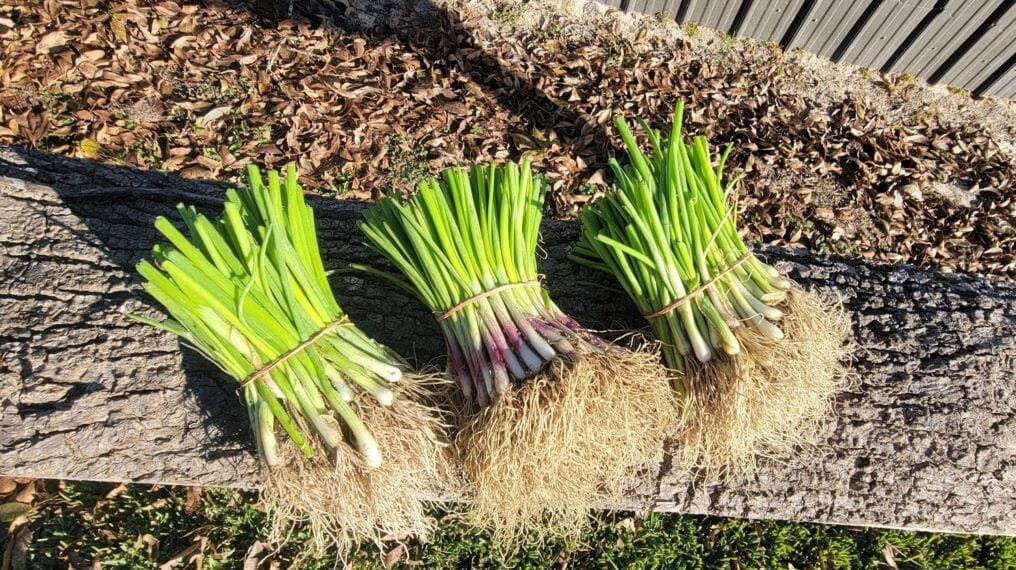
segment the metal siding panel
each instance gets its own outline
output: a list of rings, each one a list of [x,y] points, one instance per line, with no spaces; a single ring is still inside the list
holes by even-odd
[[[1012,0],[950,0],[943,13],[931,21],[891,68],[892,72],[907,72],[924,77],[930,76],[957,51],[1000,5],[1011,5]],[[843,52],[841,61],[879,69],[934,7],[937,0],[887,0],[877,7]],[[1016,51],[1016,9],[1010,7],[985,34],[969,47],[941,77],[940,81],[973,90],[990,77]],[[791,47],[801,47],[820,56],[831,57],[872,1],[818,0],[798,32]],[[739,35],[767,41],[780,41],[806,0],[754,0],[744,15]],[[684,20],[724,32],[729,31],[744,0],[689,0]],[[663,15],[674,20],[681,5],[681,0],[630,0],[628,11]],[[1016,97],[1016,69],[1011,69],[984,92],[987,96]],[[624,0],[602,0],[609,6],[620,7]]]
[[[1008,36],[1000,36],[992,47],[991,51],[986,50],[980,59],[971,66],[972,74],[968,81],[971,89],[975,89],[1006,63],[1012,55],[1016,53],[1016,25],[1009,25]],[[1004,43],[1006,37],[1009,37],[1008,43]],[[993,53],[995,49],[999,49],[998,53]],[[982,58],[985,63],[981,65]]]
[[[681,3],[681,0],[666,0],[664,6],[661,10],[669,19],[673,20],[675,19]]]
[[[688,12],[687,21],[697,23],[703,26],[725,32],[731,24],[740,4],[740,0],[692,0]]]
[[[1016,99],[1016,67],[1012,67],[1007,73],[997,80],[994,84],[984,91],[984,95],[991,95],[999,97],[1007,97],[1012,99]]]
[[[709,0],[704,2],[705,8],[703,16],[700,22],[703,26],[714,29],[719,29],[718,24],[720,20],[723,8],[728,2],[725,0]]]
[[[765,5],[766,9],[776,2],[761,0],[757,0],[749,7],[741,26],[740,35],[750,37],[758,37],[758,31],[762,20],[762,16],[765,12],[760,9],[760,5]]]
[[[797,13],[803,4],[805,0],[756,0],[746,14],[740,35],[768,41],[779,41],[786,32]]]
[[[648,0],[645,13],[653,15],[660,14],[665,17],[673,19],[680,1],[674,2],[671,0]],[[671,4],[673,4],[673,9],[669,8]]]
[[[722,4],[715,19],[714,28],[725,33],[729,32],[732,26],[738,10],[743,2],[743,0],[728,0]]]
[[[694,22],[701,25],[705,17],[705,13],[708,6],[708,0],[689,0],[685,20],[688,23]]]
[[[896,73],[906,72],[923,77],[931,75],[1001,3],[1012,0],[990,0],[988,1],[967,1],[951,2],[945,7],[945,12],[935,19],[931,24],[915,41],[895,64],[889,70]]]
[[[632,13],[643,13],[643,8],[647,0],[630,0],[626,9],[627,12]]]
[[[1016,47],[1016,9],[1011,8],[1001,16],[996,24],[990,29],[941,77],[940,82],[963,86],[969,89],[974,89],[1005,62],[1011,55]]]
[[[709,0],[690,0],[688,8],[688,21],[693,21],[700,25],[706,25],[709,15]]]
[[[816,54],[826,57],[830,57],[858,19],[863,13],[869,2],[846,2],[830,0],[820,0],[815,6],[793,42],[791,47],[801,47]]]
[[[984,95],[990,95],[998,97],[1005,97],[1016,98],[1016,74],[1011,73],[1012,77],[1007,78],[1005,77],[1002,78],[992,86],[985,90]]]
[[[666,14],[666,5],[668,5],[668,1],[664,0],[656,0],[652,4],[652,14]]]
[[[811,9],[807,16],[802,22],[796,34],[788,48],[800,47],[813,36],[823,17],[824,13],[829,7],[829,3],[816,3]]]
[[[841,60],[865,67],[880,68],[899,47],[908,35],[935,6],[935,0],[924,0],[908,3],[892,0],[881,4],[844,53]]]
[[[643,8],[644,13],[652,15],[660,12],[662,8],[665,3],[665,0],[647,0],[644,9]]]

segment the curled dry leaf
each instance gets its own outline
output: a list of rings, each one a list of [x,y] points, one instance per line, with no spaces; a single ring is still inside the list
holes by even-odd
[[[197,511],[201,504],[203,496],[203,489],[200,487],[187,487],[186,500],[184,509],[186,513],[191,514]]]
[[[408,554],[408,549],[404,543],[400,543],[385,553],[384,562],[384,567],[387,569],[393,568],[402,558]]]
[[[198,122],[198,127],[207,127],[218,120],[230,114],[230,106],[225,106],[223,107],[217,107],[204,114]]]
[[[0,477],[0,497],[3,497],[12,493],[17,489],[17,484],[12,478],[6,477]]]
[[[67,35],[63,30],[58,30],[47,33],[41,37],[35,45],[35,53],[40,54],[47,54],[65,46],[67,43]]]

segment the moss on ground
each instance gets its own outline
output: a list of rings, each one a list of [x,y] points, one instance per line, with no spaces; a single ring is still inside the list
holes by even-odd
[[[389,567],[464,568],[518,567],[523,568],[577,567],[582,568],[967,568],[1016,569],[1016,538],[948,535],[777,522],[656,514],[638,520],[627,513],[601,513],[580,540],[555,542],[528,547],[502,561],[485,536],[456,523],[455,513],[441,512],[439,529],[428,544],[387,542]],[[177,566],[210,569],[243,567],[250,551],[263,562],[258,568],[280,567],[333,568],[334,560],[301,560],[301,536],[297,535],[267,561],[268,550],[259,550],[258,542],[267,532],[267,522],[254,493],[213,488],[197,495],[184,488],[64,482],[39,499],[29,527],[33,532],[24,562],[29,569],[87,567],[93,561],[101,561],[101,568],[155,568],[178,557],[184,564]],[[351,560],[357,568],[385,568],[385,556],[371,545],[364,545]]]

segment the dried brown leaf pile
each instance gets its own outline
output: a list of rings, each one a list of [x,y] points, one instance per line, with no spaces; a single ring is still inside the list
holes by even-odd
[[[463,160],[530,157],[554,179],[554,213],[568,217],[606,185],[606,160],[618,147],[609,125],[613,114],[640,115],[661,125],[679,96],[694,110],[691,127],[737,149],[731,162],[746,171],[741,209],[747,231],[766,243],[800,245],[817,250],[1016,278],[1016,242],[1013,161],[978,123],[961,125],[926,112],[902,120],[866,107],[862,98],[845,96],[839,102],[778,87],[801,70],[778,49],[747,66],[702,56],[683,42],[618,34],[606,18],[590,32],[572,33],[573,18],[550,14],[535,26],[513,26],[527,8],[439,10],[428,21],[392,20],[396,29],[361,32],[339,20],[311,16],[271,23],[238,4],[180,4],[170,1],[44,0],[0,7],[0,142],[171,171],[191,178],[232,177],[249,161],[276,165],[296,160],[309,187],[350,197],[371,198],[390,190],[407,190],[421,173]]]

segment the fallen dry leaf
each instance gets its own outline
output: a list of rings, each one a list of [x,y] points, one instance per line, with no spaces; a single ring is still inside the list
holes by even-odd
[[[0,477],[0,498],[14,492],[17,488],[17,484],[12,478],[6,477]]]
[[[261,559],[271,551],[267,544],[260,541],[255,541],[248,549],[245,554],[243,565],[243,570],[258,570]]]
[[[193,543],[158,567],[158,570],[171,570],[183,567],[192,567],[200,570],[203,565],[203,552],[207,547],[208,541],[207,537],[199,536],[195,538]]]
[[[40,54],[45,54],[56,50],[66,45],[67,43],[67,36],[65,32],[60,30],[47,33],[41,37],[35,45],[35,53]]]
[[[194,486],[196,487],[188,487],[187,490],[185,506],[185,512],[189,514],[193,513],[200,507],[203,496],[203,488]]]
[[[403,557],[407,555],[408,549],[404,543],[401,543],[386,552],[384,560],[384,566],[389,569],[394,567]]]

